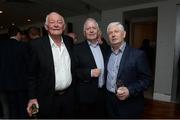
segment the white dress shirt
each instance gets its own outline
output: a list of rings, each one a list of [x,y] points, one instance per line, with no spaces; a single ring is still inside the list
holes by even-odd
[[[51,46],[53,57],[54,62],[55,76],[55,89],[56,91],[61,90],[63,90],[69,87],[72,81],[71,68],[71,62],[69,54],[65,45],[63,41],[63,38],[61,38],[62,42],[61,40],[61,45],[60,47],[55,44],[55,43],[49,35],[49,37]]]

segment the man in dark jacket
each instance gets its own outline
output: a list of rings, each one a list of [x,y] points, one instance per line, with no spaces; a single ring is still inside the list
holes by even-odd
[[[11,26],[8,31],[8,33],[10,37],[10,39],[6,40],[1,40],[0,47],[0,90],[3,95],[1,98],[5,103],[2,104],[3,108],[3,114],[5,118],[27,118],[26,108],[27,100],[27,93],[26,68],[27,56],[26,58],[27,51],[25,43],[21,43],[21,33],[20,29],[15,26]]]
[[[105,86],[104,75],[104,68],[105,62],[104,60],[106,56],[106,46],[104,46],[105,42],[104,40],[104,43],[99,43],[100,33],[99,35],[100,30],[97,22],[92,18],[89,18],[85,21],[84,26],[84,30],[83,30],[86,40],[81,43],[80,43],[74,47],[75,60],[76,64],[77,86],[77,91],[79,107],[79,112],[78,110],[79,117],[86,118],[104,118],[104,100],[105,102],[104,95]]]
[[[140,50],[130,47],[124,40],[126,33],[123,26],[118,22],[113,22],[109,24],[107,28],[107,32],[109,39],[111,47],[111,52],[110,52],[106,69],[107,77],[106,76],[107,82],[106,80],[107,96],[107,106],[108,116],[111,118],[140,118],[142,111],[143,113],[144,103],[144,98],[143,93],[149,86],[152,79],[150,70],[146,56],[144,52]]]
[[[50,12],[46,17],[45,28],[48,33],[48,35],[30,42],[29,51],[28,73],[29,91],[29,100],[28,104],[27,109],[29,116],[32,116],[32,112],[31,108],[34,103],[39,109],[38,118],[72,118],[74,110],[74,91],[73,87],[74,81],[74,76],[73,72],[74,67],[74,63],[72,52],[72,45],[68,37],[61,35],[65,29],[65,22],[63,16],[62,16],[56,12]]]

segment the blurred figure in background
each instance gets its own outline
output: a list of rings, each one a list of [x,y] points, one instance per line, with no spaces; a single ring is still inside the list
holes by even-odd
[[[78,41],[76,33],[72,32],[66,34],[73,39],[73,44],[77,44]]]
[[[103,49],[104,49],[108,50],[110,47],[107,43],[107,42],[102,35],[101,29],[98,33],[99,34],[98,37],[98,42],[101,46],[102,44]]]
[[[11,118],[16,119],[23,118],[27,118],[26,108],[27,98],[27,92],[26,69],[27,58],[26,56],[27,52],[26,45],[22,42],[21,41],[21,32],[19,28],[15,26],[11,26],[8,30],[8,34],[10,38],[11,39],[6,40],[2,40],[0,46],[0,92],[5,96],[1,97],[5,102],[6,103],[2,103],[3,109],[3,113],[4,117],[2,118]]]
[[[31,40],[36,39],[40,37],[41,37],[41,35],[40,28],[33,26],[29,28],[28,29],[28,34]]]
[[[148,39],[144,39],[142,45],[140,49],[144,51],[147,56],[149,64],[152,62],[150,62],[151,60],[151,52],[152,52],[154,51],[151,51],[150,42],[150,40]]]
[[[25,30],[21,32],[21,41],[26,42],[30,41],[30,36],[29,38],[28,32],[29,31]]]
[[[155,48],[156,50],[155,46],[151,45],[151,44],[154,42],[149,39],[144,39],[141,47],[139,48],[144,51],[147,56],[147,59],[149,63],[152,73],[152,74],[154,78],[155,70],[155,58],[156,52]]]

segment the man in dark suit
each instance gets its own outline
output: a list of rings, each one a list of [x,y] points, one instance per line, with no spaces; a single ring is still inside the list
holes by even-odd
[[[56,12],[50,12],[46,17],[45,28],[48,33],[48,35],[30,42],[30,53],[28,69],[29,91],[29,95],[30,99],[27,107],[27,111],[31,117],[32,113],[31,108],[34,103],[39,109],[38,118],[72,118],[74,110],[74,93],[73,86],[74,82],[73,80],[74,76],[72,72],[74,68],[73,64],[72,49],[72,45],[68,39],[70,37],[63,36],[62,34],[65,28],[65,23],[64,19],[61,15]]]
[[[26,44],[21,42],[21,32],[19,28],[15,26],[11,26],[8,30],[8,34],[10,38],[10,39],[0,41],[0,92],[2,96],[0,98],[2,98],[3,104],[2,102],[3,110],[3,118],[11,118],[15,119],[22,118],[27,118],[26,106],[27,102],[27,90],[26,71],[26,53]]]
[[[107,78],[106,84],[107,92],[107,106],[108,116],[111,118],[139,118],[142,112],[143,112],[144,104],[144,100],[143,93],[145,89],[147,89],[150,84],[151,78],[151,74],[149,66],[144,52],[134,48],[131,48],[124,40],[126,33],[123,26],[118,22],[113,22],[108,25],[107,29],[107,33],[109,38],[109,40],[111,47],[111,51],[109,55],[107,66]]]
[[[76,71],[77,75],[77,96],[79,105],[79,109],[78,111],[79,117],[88,118],[103,118],[104,116],[104,94],[104,83],[105,85],[104,76],[104,59],[106,55],[106,50],[103,44],[99,44],[99,34],[100,30],[97,22],[93,18],[89,18],[85,21],[84,26],[84,35],[86,39],[86,40],[79,44],[75,46],[74,50],[76,66],[77,67]]]

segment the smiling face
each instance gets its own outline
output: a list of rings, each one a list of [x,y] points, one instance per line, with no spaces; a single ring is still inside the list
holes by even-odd
[[[94,19],[89,19],[85,22],[84,27],[84,36],[85,36],[87,40],[92,41],[97,41],[99,29],[98,25]]]
[[[46,19],[45,28],[51,36],[57,36],[62,35],[63,32],[65,28],[65,24],[64,19],[62,16],[55,12],[53,12],[49,14]]]
[[[125,29],[121,26],[123,25],[117,24],[109,24],[107,31],[108,37],[109,37],[109,41],[112,47],[118,47],[116,46],[120,47],[120,46],[124,41],[124,40],[126,33],[124,30]]]

